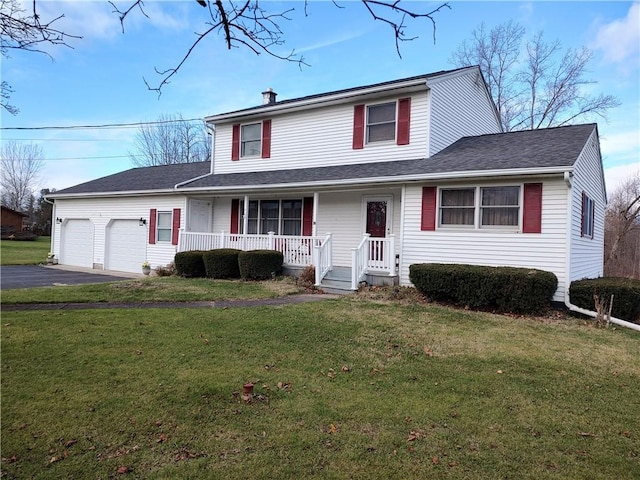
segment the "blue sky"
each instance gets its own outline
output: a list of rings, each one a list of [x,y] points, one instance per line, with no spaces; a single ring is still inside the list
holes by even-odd
[[[197,118],[261,104],[261,92],[272,86],[280,100],[453,68],[449,60],[451,53],[483,21],[488,28],[511,19],[522,23],[529,37],[542,30],[547,41],[558,39],[564,47],[588,46],[593,52],[588,77],[598,82],[589,86],[590,92],[616,95],[622,105],[610,111],[607,121],[597,118],[608,190],[612,191],[629,174],[640,171],[640,2],[512,2],[455,1],[435,16],[437,28],[435,45],[429,23],[412,22],[407,33],[420,38],[401,44],[402,59],[396,53],[391,28],[373,20],[360,2],[342,1],[339,8],[327,1],[309,3],[306,16],[301,2],[267,2],[263,5],[273,12],[291,8],[290,21],[279,22],[287,44],[281,50],[284,55],[293,49],[303,54],[310,67],[302,67],[241,49],[227,50],[221,37],[213,37],[200,46],[159,97],[144,86],[143,78],[153,85],[159,81],[153,70],[174,66],[194,38],[193,32],[202,30],[205,10],[193,0],[145,2],[148,19],[135,11],[127,21],[124,35],[111,5],[105,1],[38,1],[42,17],[65,14],[58,27],[84,39],[70,41],[74,49],[62,47],[46,48],[54,60],[37,53],[11,52],[11,58],[2,60],[2,78],[15,88],[10,102],[21,109],[17,117],[2,111],[2,138],[32,141],[41,145],[46,159],[39,186],[60,189],[133,167],[127,153],[132,151],[136,128],[16,131],[5,128],[130,123],[156,120],[159,115],[181,113],[184,118]],[[406,2],[410,7],[423,5],[437,7],[437,2]]]

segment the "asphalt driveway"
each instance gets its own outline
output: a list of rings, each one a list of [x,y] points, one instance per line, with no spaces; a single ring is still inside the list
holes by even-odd
[[[77,271],[63,270],[55,268],[31,265],[23,265],[19,266],[4,266],[0,267],[0,290],[60,285],[73,285],[95,283],[102,283],[128,279],[131,277],[121,276],[97,274]]]

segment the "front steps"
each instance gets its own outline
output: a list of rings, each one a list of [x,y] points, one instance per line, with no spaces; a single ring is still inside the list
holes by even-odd
[[[334,267],[325,277],[318,288],[327,293],[346,295],[354,291],[351,288],[351,267]],[[398,285],[398,276],[391,276],[386,273],[380,273],[372,272],[367,274],[364,281],[368,284],[380,286],[387,285]]]

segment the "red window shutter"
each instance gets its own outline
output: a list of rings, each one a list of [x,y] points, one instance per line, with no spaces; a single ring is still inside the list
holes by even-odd
[[[426,231],[434,231],[436,224],[436,217],[437,213],[436,206],[437,187],[423,187],[422,194],[422,205],[421,226],[421,230]]]
[[[542,183],[529,183],[524,185],[523,228],[523,233],[541,233],[542,207]]]
[[[240,156],[240,124],[234,124],[232,128],[232,147],[231,160],[235,161],[239,160]]]
[[[410,115],[411,97],[407,98],[403,98],[398,101],[398,113],[397,136],[397,145],[405,145],[409,144],[410,126]]]
[[[353,149],[362,149],[364,145],[365,114],[365,104],[355,105],[354,108],[353,140]]]
[[[157,213],[157,209],[150,209],[149,220],[149,244],[155,244],[156,242],[156,231]]]
[[[239,229],[239,199],[232,199],[231,204],[231,213],[230,234],[237,234]]]
[[[271,142],[271,125],[272,121],[269,119],[263,121],[262,126],[262,158],[270,158]]]
[[[177,208],[173,210],[172,233],[172,245],[178,245],[180,225],[181,215],[181,209]]]
[[[303,202],[303,207],[302,230],[302,235],[307,236],[311,236],[313,231],[313,197],[304,197]]]

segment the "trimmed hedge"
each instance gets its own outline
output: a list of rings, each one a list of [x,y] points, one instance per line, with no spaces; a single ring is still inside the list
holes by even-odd
[[[602,296],[609,302],[611,295],[614,295],[612,311],[612,316],[627,321],[640,324],[640,280],[609,277],[579,280],[571,283],[569,292],[571,303],[582,308],[593,311],[595,311],[594,294]]]
[[[272,278],[273,275],[279,275],[282,271],[284,258],[282,252],[271,250],[254,250],[252,251],[243,251],[239,253],[238,258],[239,269],[241,278],[245,280],[262,280]]]
[[[206,276],[206,272],[203,257],[204,252],[195,250],[193,251],[177,252],[174,258],[174,262],[177,274],[184,277],[198,278],[202,278]]]
[[[495,308],[501,311],[519,313],[533,313],[543,309],[549,305],[557,288],[557,278],[553,273],[534,269],[507,267],[494,267],[459,264],[415,264],[410,266],[410,280],[419,292],[433,300],[450,302],[472,308]]]
[[[216,249],[204,252],[203,259],[207,277],[216,279],[229,278],[240,278],[240,273],[238,261],[238,256],[241,250],[226,248],[224,249]]]

